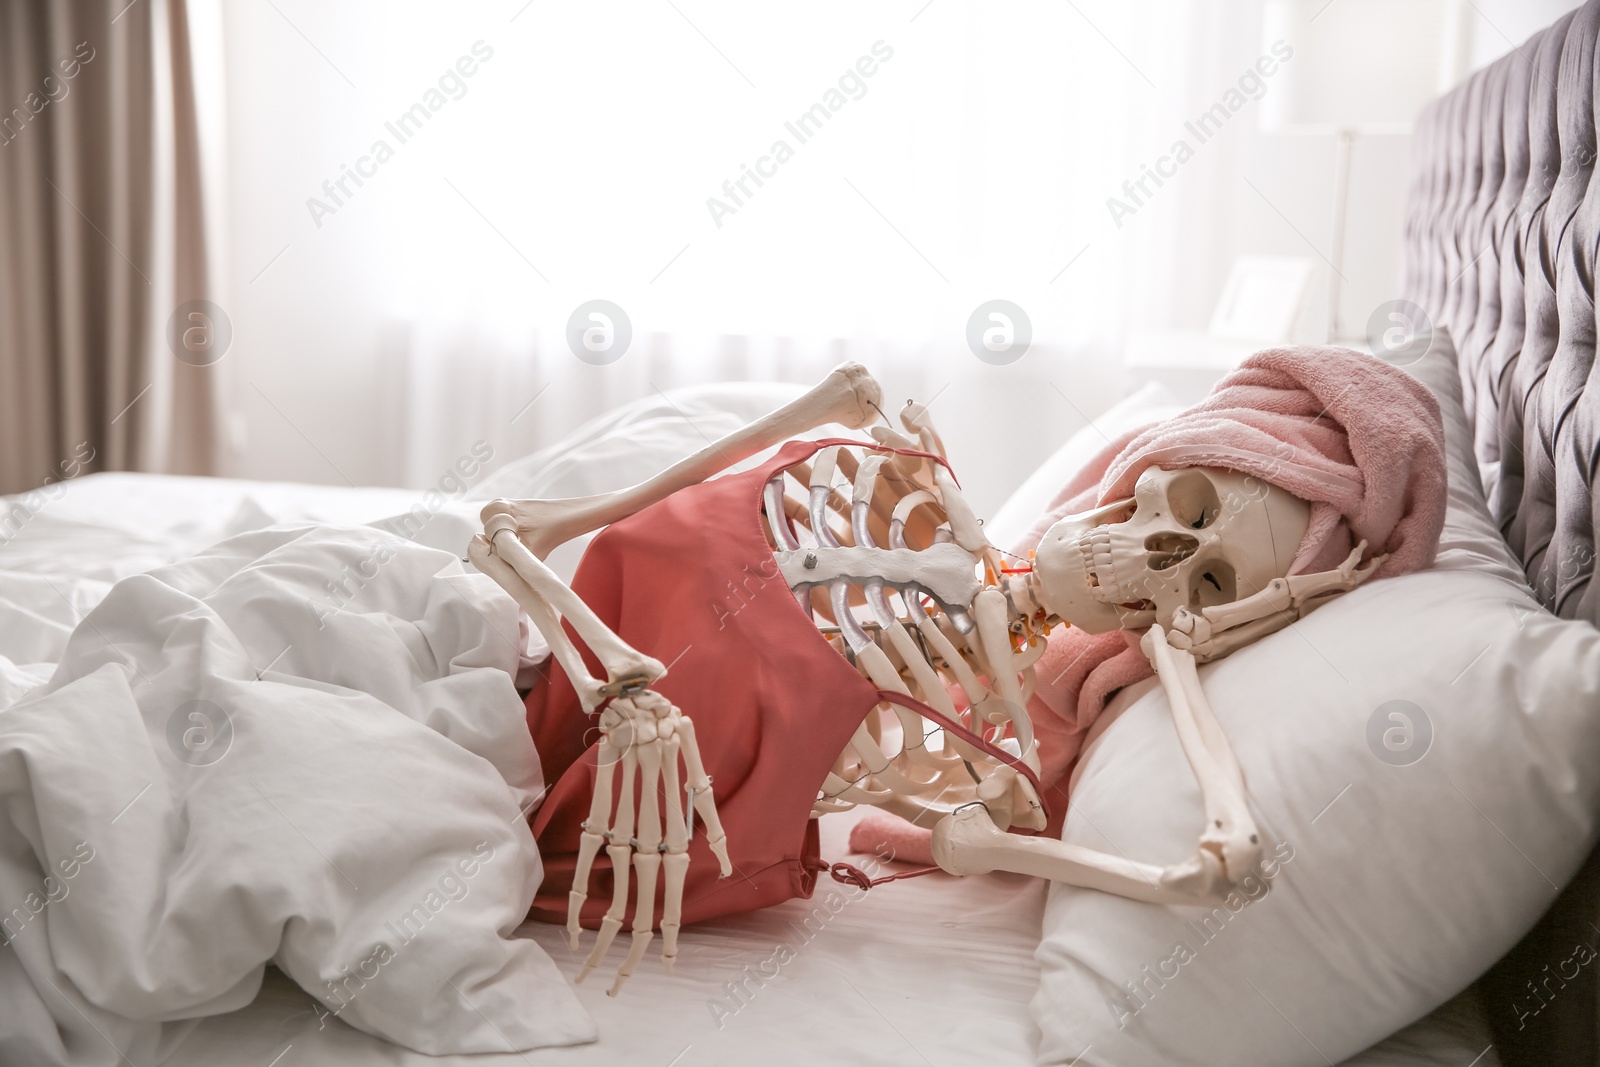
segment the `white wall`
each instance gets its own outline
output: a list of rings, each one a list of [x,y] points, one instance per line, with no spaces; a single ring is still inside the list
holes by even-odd
[[[327,160],[340,161],[370,136],[354,110],[337,104],[353,91],[270,4],[236,3],[225,6],[230,95],[231,305],[235,342],[227,358],[231,389],[244,414],[242,449],[225,473],[252,478],[339,484],[384,484],[384,369],[380,360],[379,310],[370,282],[366,245],[374,239],[369,216],[355,210],[337,227],[309,230],[305,201],[325,181]],[[296,22],[330,48],[363,40],[352,8],[329,3],[312,20],[297,9]],[[360,51],[339,49],[334,63],[356,79],[369,73]],[[300,47],[260,47],[270,40]]]
[[[1178,313],[1180,325],[1200,330],[1207,323],[1234,257],[1245,254],[1312,255],[1319,261],[1314,291],[1320,309],[1327,285],[1327,269],[1320,258],[1331,253],[1334,138],[1263,134],[1251,124],[1228,132],[1238,140],[1237,164],[1230,175],[1219,178],[1213,209],[1231,216],[1230,238],[1210,262],[1199,264]],[[1356,338],[1364,335],[1367,318],[1378,305],[1398,296],[1403,198],[1410,167],[1410,134],[1360,136],[1353,146],[1343,292],[1340,301],[1341,336]],[[1498,58],[1578,4],[1570,0],[1463,0],[1458,12],[1462,77]],[[1214,44],[1241,66],[1256,55],[1260,5],[1239,4],[1230,11],[1231,33]],[[1259,196],[1244,180],[1261,190]]]
[[[595,42],[562,30],[571,7],[530,8],[520,23],[507,23],[520,4],[484,4],[482,33],[498,50],[452,117],[486,105],[527,100],[526,113],[495,132],[505,144],[459,144],[465,123],[442,119],[323,227],[309,226],[306,201],[351,161],[381,125],[366,113],[367,98],[384,96],[386,109],[428,84],[440,60],[426,48],[452,50],[476,35],[453,8],[449,37],[397,48],[384,25],[362,24],[389,12],[372,4],[239,4],[228,7],[233,347],[227,360],[244,429],[227,473],[267,479],[390,484],[439,468],[487,432],[446,426],[419,460],[396,467],[395,455],[423,435],[398,417],[402,355],[424,345],[439,364],[498,363],[525,394],[457,397],[442,389],[410,398],[503,433],[496,454],[509,459],[571,424],[598,403],[715,377],[726,367],[724,338],[663,335],[629,301],[639,329],[628,362],[604,374],[576,363],[559,338],[566,313],[580,298],[611,297],[616,287],[670,312],[673,301],[697,301],[713,332],[742,333],[751,318],[752,295],[793,319],[841,292],[866,293],[897,286],[928,304],[924,323],[937,325],[940,344],[828,323],[824,337],[846,336],[838,352],[798,345],[798,355],[782,360],[788,380],[814,380],[839,357],[863,358],[883,377],[895,400],[940,394],[935,416],[956,455],[994,472],[974,498],[991,506],[1049,450],[1113,401],[1123,376],[1107,344],[1091,365],[1075,365],[1059,338],[1073,330],[1104,333],[1117,317],[1092,295],[1130,256],[1122,243],[1051,289],[1051,278],[1073,252],[1064,232],[1070,212],[1105,226],[1103,182],[1087,146],[1103,151],[1119,142],[1113,111],[1085,106],[1070,126],[1052,119],[1085,100],[1084,93],[1053,103],[1016,91],[1027,68],[1047,73],[1062,94],[1074,69],[1036,40],[1037,64],[1019,71],[1005,18],[966,6],[935,8],[918,22],[915,9],[874,8],[850,25],[845,43],[809,40],[790,53],[783,33],[749,33],[765,92],[747,102],[741,82],[669,5],[624,5],[666,24],[630,27],[625,61],[610,55],[624,42]],[[890,81],[887,72],[857,109],[898,103],[913,121],[833,126],[728,232],[693,235],[697,243],[665,279],[653,287],[655,274],[678,247],[640,250],[641,213],[688,206],[707,231],[704,193],[714,190],[748,144],[764,145],[795,100],[816,94],[879,35],[869,20],[888,11],[896,22],[882,33],[902,46]],[[405,243],[414,205],[428,233],[403,251],[435,249],[441,260],[412,273],[424,286],[440,286],[451,260],[489,266],[500,304],[522,302],[544,331],[500,337],[487,321],[480,336],[402,338],[390,326],[389,264],[377,251]],[[978,364],[961,339],[968,312],[981,298],[1013,297],[1014,276],[1026,273],[1039,333],[1051,330],[1054,348],[1041,343],[1021,366]],[[645,150],[602,125],[621,112],[654,115],[661,105],[645,98],[596,105],[595,94],[648,91],[661,78],[675,78],[670,100],[714,119],[726,142],[711,152],[667,138]],[[590,47],[607,54],[607,69],[578,72],[605,85],[527,85],[551,49]],[[450,173],[475,197],[491,177],[538,173],[539,194],[481,200],[482,217],[441,182]],[[554,381],[550,396],[512,430],[493,409]],[[1072,47],[1096,49],[1114,84],[1135,80],[1119,59],[1078,25]],[[685,155],[716,174],[664,205],[662,190],[683,182]],[[1009,260],[984,246],[996,235],[1027,233],[1027,256]],[[861,177],[857,167],[879,164],[901,185],[888,195]],[[556,223],[591,246],[540,252]],[[845,4],[813,19],[810,32],[827,38]],[[918,222],[947,222],[940,243],[929,243]],[[521,258],[523,248],[556,279],[548,287]],[[883,204],[880,210],[840,176],[852,175]],[[983,96],[1030,101],[1030,108],[997,107]],[[391,197],[398,183],[417,186],[417,200]],[[947,292],[916,244],[949,275]],[[600,118],[600,129],[545,128]],[[1114,32],[1115,4],[1095,17]],[[736,6],[709,9],[716,18],[736,18]],[[971,21],[987,26],[988,41],[967,30]],[[1095,131],[1075,144],[1062,130]],[[766,274],[783,283],[752,293]],[[1042,18],[1075,21],[1063,7]],[[919,166],[918,151],[944,157]],[[456,210],[441,224],[440,201]],[[1158,48],[1140,62],[1163,63]],[[717,91],[697,94],[697,78]]]
[[[1475,70],[1489,64],[1515,47],[1521,47],[1531,35],[1582,4],[1571,0],[1473,0],[1466,13],[1468,44],[1468,70]]]
[[[227,359],[243,426],[226,472],[246,477],[331,483],[384,484],[401,480],[393,456],[399,446],[393,346],[385,341],[381,281],[372,276],[371,248],[382,245],[394,217],[358,200],[320,231],[307,226],[305,201],[372,133],[343,77],[366,85],[392,63],[380,32],[360,22],[360,9],[342,4],[282,4],[294,27],[270,4],[238,3],[226,6],[230,92],[231,306],[236,346]],[[1330,253],[1333,138],[1264,135],[1243,111],[1150,212],[1142,212],[1072,269],[1079,274],[1116,269],[1097,259],[1114,242],[1125,258],[1160,229],[1202,220],[1196,240],[1168,242],[1172,254],[1135,261],[1148,277],[1148,292],[1171,295],[1132,304],[1121,327],[1205,328],[1234,258],[1250,253],[1321,257]],[[1015,368],[985,368],[958,354],[943,417],[957,455],[1010,451],[984,492],[991,507],[1041,454],[1083,423],[1037,376],[1030,381]],[[1342,318],[1347,334],[1360,334],[1373,307],[1397,295],[1401,209],[1408,169],[1409,136],[1369,136],[1354,146]],[[1208,58],[1187,88],[1196,99],[1213,99],[1262,53],[1260,4],[1198,0],[1195,9],[1212,15],[1206,36],[1187,45]],[[1549,0],[1476,0],[1462,9],[1464,50],[1473,68],[1488,62],[1573,5]],[[1045,369],[1075,383],[1072,396],[1081,414],[1093,416],[1115,399],[1128,380],[1110,350],[1083,349],[1093,363]],[[1101,143],[1081,145],[1085,166],[1104,164],[1112,172],[1134,174],[1162,145],[1135,141],[1108,151]],[[1008,388],[1019,398],[1016,417],[998,433],[969,399]],[[583,169],[572,148],[556,145],[547,165]],[[688,381],[715,371],[716,360],[707,358],[675,380]],[[649,160],[627,160],[636,182],[651,182]],[[943,115],[945,125],[971,124],[972,116]],[[501,246],[507,272],[525,269]],[[548,416],[557,425],[568,413],[558,401]],[[1070,235],[1052,231],[1049,241],[1066,245]],[[533,62],[506,50],[504,62]],[[1324,267],[1313,292],[1327,291]],[[512,437],[507,448],[525,448],[528,441]],[[462,229],[463,242],[486,235]]]

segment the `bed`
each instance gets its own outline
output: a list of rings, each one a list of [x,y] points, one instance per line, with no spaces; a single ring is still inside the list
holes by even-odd
[[[1047,886],[1035,879],[996,874],[959,879],[938,875],[863,892],[824,882],[813,898],[684,931],[682,957],[674,978],[647,961],[619,999],[606,998],[600,976],[581,987],[579,998],[600,1027],[600,1042],[521,1055],[445,1058],[460,1063],[742,1063],[779,1056],[788,1063],[821,1058],[866,1063],[1033,1063],[1038,1036],[1028,1008],[1038,982],[1037,945]],[[119,580],[190,556],[215,541],[284,525],[388,526],[418,504],[418,492],[257,483],[130,474],[102,474],[83,477],[31,517],[0,550],[0,652],[46,676],[52,649],[60,649],[76,623]],[[480,500],[506,492],[532,495],[592,492],[627,483],[708,434],[720,433],[796,395],[798,387],[765,384],[685,392],[618,412],[549,452],[509,464],[433,511],[418,540],[452,550],[472,533]],[[167,1064],[417,1064],[441,1062],[365,1034],[324,1011],[281,971],[270,967],[249,1006],[203,1019],[162,1050]],[[1350,1064],[1492,1064],[1480,1001],[1467,994]],[[1061,467],[1084,459],[1097,438],[1088,430],[1053,459],[1055,468],[995,516],[996,528],[1025,524]],[[1171,411],[1170,398],[1147,388],[1099,420],[1110,431]],[[541,944],[569,980],[581,963],[558,928],[528,922],[516,932]],[[849,854],[847,837],[856,812],[823,821],[823,855],[864,864],[874,858]],[[577,557],[572,549],[555,560],[566,571]]]
[[[699,1064],[831,1060],[878,1064],[1032,1063],[1039,1058],[1040,1030],[1030,1006],[1040,981],[1039,941],[1050,894],[1040,881],[999,874],[958,879],[938,874],[866,892],[823,883],[813,898],[685,930],[675,977],[648,958],[619,998],[607,998],[599,976],[578,989],[578,1001],[598,1025],[599,1041],[524,1053],[431,1057],[382,1040],[329,1015],[277,966],[235,1003],[168,1027],[136,1062],[188,1065],[616,1063]],[[1439,390],[1473,430],[1471,478],[1488,486],[1493,514],[1544,605],[1565,618],[1600,618],[1587,589],[1593,562],[1592,478],[1597,437],[1581,389],[1594,357],[1592,261],[1600,228],[1600,187],[1589,187],[1596,152],[1591,90],[1600,5],[1591,2],[1431,106],[1419,125],[1406,224],[1406,295],[1458,341],[1461,397]],[[629,484],[798,394],[797,386],[764,383],[680,391],[600,418],[551,450],[504,464],[468,486],[458,478],[435,494],[122,474],[76,478],[48,499],[9,498],[0,572],[0,713],[49,677],[83,617],[125,580],[194,557],[218,542],[286,528],[393,529],[426,498],[425,518],[410,530],[415,543],[456,555],[474,531],[480,502],[496,496],[581,495]],[[1569,939],[1600,919],[1593,902],[1600,858],[1592,858],[1534,931],[1486,975],[1410,1025],[1343,1063],[1364,1066],[1594,1063],[1599,1045],[1594,968],[1564,987],[1559,1006],[1525,1027],[1509,1007]],[[1147,388],[1065,445],[990,521],[997,538],[1025,527],[1049,495],[1108,435],[1171,410],[1170,398]],[[575,977],[581,959],[558,928],[525,922],[514,933],[541,946],[564,981]],[[847,845],[854,812],[823,820],[823,855],[865,863]],[[135,1061],[104,1033],[75,1063]],[[1088,1046],[1046,1058],[1051,1063],[1107,1062]],[[583,546],[575,543],[552,558],[569,575]],[[1283,1062],[1334,1062],[1299,1049]]]

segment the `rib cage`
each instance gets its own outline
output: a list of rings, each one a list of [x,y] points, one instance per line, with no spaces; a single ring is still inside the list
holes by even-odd
[[[833,549],[831,560],[848,556],[860,563],[846,578],[789,585],[799,604],[839,653],[880,689],[898,688],[1016,756],[1018,746],[1007,723],[1023,708],[990,719],[982,713],[1001,700],[970,614],[971,592],[964,603],[938,595],[918,581],[896,579],[864,566],[872,548],[922,554],[936,548],[948,560],[961,551],[967,560],[972,591],[999,584],[1001,555],[990,547],[974,554],[957,548],[940,488],[934,483],[930,460],[860,447],[841,447],[818,453],[815,462],[795,464],[769,482],[764,495],[765,529],[776,556],[814,566],[819,555]],[[900,706],[883,703],[874,710],[835,763],[813,806],[813,817],[866,803],[930,826],[944,814],[978,799],[978,784],[1000,765],[992,756]],[[1012,665],[1019,673],[1024,703],[1033,690],[1032,662],[1044,651],[1043,634],[1031,634],[1014,608],[1009,614],[1015,647],[1022,646]]]

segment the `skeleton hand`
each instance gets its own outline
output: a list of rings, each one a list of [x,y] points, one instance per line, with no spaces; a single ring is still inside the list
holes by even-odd
[[[1282,628],[1335,597],[1353,589],[1371,577],[1388,556],[1381,555],[1360,566],[1367,542],[1362,540],[1339,566],[1331,571],[1274,579],[1263,591],[1229,603],[1192,611],[1186,607],[1176,608],[1167,638],[1172,647],[1190,652],[1198,662],[1208,662]]]
[[[1354,588],[1370,577],[1387,558],[1387,554],[1375,556],[1366,567],[1358,567],[1368,543],[1363,539],[1352,551],[1336,572],[1347,585],[1342,591],[1347,591]]]
[[[1213,638],[1214,631],[1211,622],[1202,609],[1200,613],[1192,612],[1188,607],[1179,607],[1173,614],[1172,625],[1167,638],[1173,646],[1194,652],[1207,646]],[[1147,659],[1151,654],[1146,650]]]
[[[703,768],[691,720],[661,695],[645,688],[616,697],[601,714],[598,770],[589,817],[585,822],[569,901],[568,930],[574,950],[580,942],[579,921],[593,859],[604,842],[613,870],[613,899],[600,927],[598,938],[576,981],[582,982],[604,957],[621,926],[628,899],[630,858],[639,878],[630,950],[608,994],[614,997],[638,964],[652,939],[657,873],[664,867],[665,881],[662,919],[663,959],[670,974],[675,963],[691,826],[679,794],[678,758],[682,755],[693,809],[705,823],[708,841],[725,878],[732,870],[708,777]],[[624,769],[615,821],[610,821],[615,767],[620,760]],[[636,825],[634,789],[635,776],[641,776]],[[666,803],[664,826],[657,792],[664,787]]]
[[[601,961],[620,928],[628,897],[630,862],[638,871],[639,890],[630,952],[609,992],[614,996],[636,966],[653,936],[656,878],[664,865],[663,956],[670,972],[676,957],[690,828],[679,794],[678,757],[684,761],[692,807],[705,822],[709,844],[726,878],[731,872],[725,839],[695,739],[692,721],[663,697],[645,687],[667,672],[662,663],[631,648],[516,537],[514,519],[502,512],[490,512],[485,534],[469,543],[469,559],[515,597],[550,645],[587,711],[610,699],[600,716],[599,760],[589,819],[585,821],[569,904],[568,927],[574,949],[579,941],[579,917],[593,860],[603,842],[613,865],[614,898],[602,922],[597,944],[585,963],[579,982]],[[560,624],[564,615],[605,667],[604,681],[591,676],[578,650]],[[624,776],[615,824],[610,822],[615,767],[620,760]],[[664,781],[667,811],[664,828],[658,795]],[[636,810],[633,785],[642,768],[642,783]]]

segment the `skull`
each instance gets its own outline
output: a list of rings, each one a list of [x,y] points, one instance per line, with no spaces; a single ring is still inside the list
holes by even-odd
[[[1047,612],[1091,633],[1144,628],[1156,622],[1170,629],[1174,613],[1182,607],[1194,611],[1248,597],[1286,575],[1309,523],[1310,506],[1298,497],[1254,477],[1219,469],[1196,467],[1167,470],[1151,466],[1138,477],[1133,498],[1061,520],[1049,528],[1036,551],[1027,597]]]

